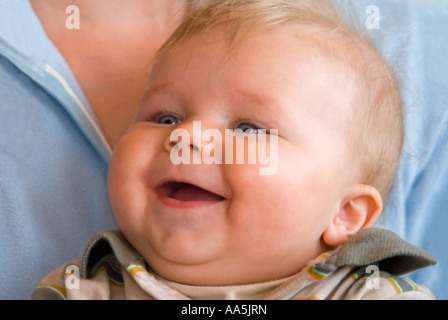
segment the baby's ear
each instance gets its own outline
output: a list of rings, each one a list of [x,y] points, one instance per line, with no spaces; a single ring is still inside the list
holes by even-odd
[[[343,202],[341,202],[341,206],[328,228],[323,232],[323,241],[328,245],[332,247],[336,247],[345,243],[353,236],[361,230],[372,226],[376,221],[382,212],[383,206],[382,198],[377,189],[371,186],[363,185],[355,185],[351,192],[346,196]]]

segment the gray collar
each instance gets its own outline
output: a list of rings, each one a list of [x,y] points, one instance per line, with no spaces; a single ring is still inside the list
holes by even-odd
[[[334,253],[326,262],[326,264],[333,264],[339,267],[346,265],[357,266],[365,266],[377,264],[380,270],[386,271],[396,276],[400,276],[435,264],[437,263],[437,259],[427,252],[408,243],[392,232],[387,230],[374,228],[369,228],[361,231],[344,245],[336,249]]]
[[[336,249],[332,255],[324,262],[326,265],[340,267],[348,265],[355,266],[366,266],[376,264],[380,270],[386,271],[394,275],[399,276],[405,274],[436,264],[437,260],[430,254],[408,243],[390,231],[374,228],[370,228],[361,231],[344,245]],[[125,267],[135,263],[143,257],[129,244],[120,231],[110,231],[96,235],[89,243],[83,255],[81,275],[85,279],[96,270],[92,270],[96,263],[102,259],[107,254],[113,253],[120,264]]]

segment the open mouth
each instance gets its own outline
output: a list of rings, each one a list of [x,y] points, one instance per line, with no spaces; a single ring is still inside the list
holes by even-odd
[[[161,197],[169,198],[177,200],[183,202],[200,202],[215,202],[224,200],[225,199],[221,196],[206,190],[194,185],[187,183],[170,181],[164,183],[156,189],[157,194]]]

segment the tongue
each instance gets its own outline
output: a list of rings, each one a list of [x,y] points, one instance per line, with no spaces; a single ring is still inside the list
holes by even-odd
[[[181,201],[219,201],[223,199],[221,197],[213,193],[209,192],[205,190],[189,184],[182,185],[182,187],[175,191],[171,198]]]

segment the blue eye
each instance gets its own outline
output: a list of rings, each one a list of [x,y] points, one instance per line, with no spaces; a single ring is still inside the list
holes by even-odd
[[[160,124],[167,125],[176,125],[182,122],[181,121],[181,120],[174,116],[170,115],[165,115],[167,116],[161,116],[158,120],[157,122]]]
[[[241,123],[234,129],[240,130],[245,133],[254,134],[263,133],[263,130],[260,129],[253,125],[246,123]]]

